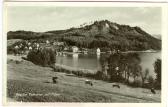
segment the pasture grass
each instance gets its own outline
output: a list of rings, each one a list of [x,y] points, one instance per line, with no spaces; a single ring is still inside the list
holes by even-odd
[[[75,87],[69,87],[71,86],[57,84],[55,85],[44,85],[37,83],[26,81],[13,80],[9,80],[7,84],[8,84],[8,97],[13,98],[18,101],[29,102],[111,102],[114,100],[107,95],[99,94],[98,95],[97,92],[95,92],[83,89],[77,88],[78,89],[77,91]]]
[[[150,96],[151,94],[149,90],[141,88],[134,88],[126,86],[127,85],[120,84],[121,89],[113,88],[112,87],[112,83],[105,82],[105,81],[89,79],[93,82],[93,86],[92,86],[85,84],[85,80],[89,78],[73,76],[69,76],[65,75],[68,73],[57,72],[53,72],[53,69],[48,67],[44,67],[38,66],[28,61],[24,61],[18,64],[14,63],[16,59],[13,60],[9,60],[9,61],[7,65],[7,96],[9,99],[13,99],[17,101],[30,102],[128,102],[160,102],[160,94],[161,94],[159,90],[157,90],[157,94],[155,95]],[[53,85],[52,81],[52,77],[57,75],[58,79],[58,83]]]

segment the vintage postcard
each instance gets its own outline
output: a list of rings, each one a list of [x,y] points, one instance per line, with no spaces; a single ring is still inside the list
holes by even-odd
[[[46,105],[48,104],[74,106],[119,106],[123,105],[128,106],[130,105],[139,107],[142,106],[149,106],[158,107],[165,106],[167,98],[166,97],[167,81],[166,76],[167,40],[168,21],[167,4],[163,3],[138,3],[124,2],[120,3],[108,2],[4,2],[4,27],[3,40],[4,49],[3,90],[4,105],[22,105],[29,104]]]

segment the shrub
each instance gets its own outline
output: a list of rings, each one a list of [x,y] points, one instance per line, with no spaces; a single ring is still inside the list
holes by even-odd
[[[53,49],[49,48],[42,48],[44,49],[37,50],[33,50],[28,53],[27,58],[27,59],[35,64],[43,66],[53,66],[53,63],[54,65],[56,60],[55,51]]]
[[[142,81],[137,79],[135,80],[134,81],[134,82],[129,84],[130,86],[135,87],[142,87]]]
[[[102,80],[108,80],[106,81],[110,80],[110,76],[105,74],[105,73],[101,71],[97,71],[95,74],[95,79]]]
[[[7,54],[11,54],[15,53],[14,50],[15,49],[11,46],[8,46],[7,49]]]
[[[101,71],[97,71],[95,75],[95,78],[98,79],[102,79],[102,77],[103,73]]]
[[[156,88],[161,89],[161,59],[157,59],[154,64],[154,71],[156,74]]]
[[[145,88],[153,88],[154,87],[155,88],[154,84],[155,86],[155,78],[154,80],[153,76],[149,76],[147,79],[147,83],[145,84],[144,85]]]

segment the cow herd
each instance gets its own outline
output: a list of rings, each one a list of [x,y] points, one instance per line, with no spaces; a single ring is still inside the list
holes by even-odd
[[[87,79],[84,81],[85,85],[93,86],[93,82],[90,80]],[[113,83],[112,86],[114,88],[116,88],[120,89],[121,88],[119,84],[117,83]],[[52,77],[52,81],[55,85],[57,83],[58,77],[54,76],[56,77]],[[150,91],[152,94],[156,94],[156,92],[154,88],[150,88]]]

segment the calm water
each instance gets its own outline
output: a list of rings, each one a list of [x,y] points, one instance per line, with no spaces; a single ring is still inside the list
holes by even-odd
[[[92,54],[80,54],[74,53],[76,54],[66,54],[63,56],[57,56],[56,59],[56,63],[59,64],[68,66],[73,67],[79,69],[77,68],[83,69],[87,69],[96,70],[101,69],[100,60],[99,62],[100,58],[100,55]],[[156,52],[154,53],[138,53],[141,59],[141,64],[139,65],[141,65],[143,70],[147,69],[145,68],[149,69],[151,75],[155,74],[153,72],[153,64],[157,58],[161,58],[161,52]]]
[[[154,75],[154,63],[158,57],[159,58],[161,59],[161,52],[157,52],[155,53],[139,53],[139,55],[141,59],[141,64],[140,65],[142,66],[142,70],[149,69],[151,75]]]

